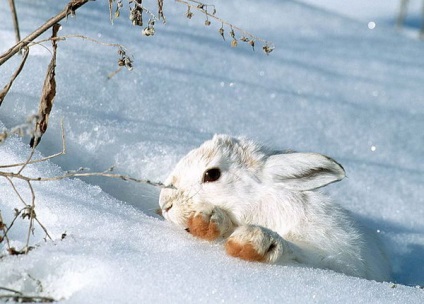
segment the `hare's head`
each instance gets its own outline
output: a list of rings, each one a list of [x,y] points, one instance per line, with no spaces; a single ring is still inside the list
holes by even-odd
[[[237,213],[248,209],[254,211],[254,203],[270,189],[280,188],[289,191],[305,191],[312,190],[342,179],[344,175],[344,169],[333,160],[323,155],[312,153],[279,153],[268,149],[244,138],[234,138],[227,135],[215,135],[212,139],[203,143],[200,147],[189,152],[177,165],[165,182],[166,185],[172,185],[175,189],[166,188],[161,191],[159,202],[164,217],[185,229],[187,220],[197,204],[210,204],[218,206],[228,211]]]

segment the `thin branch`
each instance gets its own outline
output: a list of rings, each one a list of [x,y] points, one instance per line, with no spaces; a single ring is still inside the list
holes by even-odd
[[[0,290],[3,290],[11,292],[22,295],[22,292],[12,289],[4,287],[1,287],[0,285]]]
[[[27,184],[30,189],[31,193],[31,206],[29,209],[29,217],[30,223],[28,229],[27,239],[25,249],[24,248],[25,253],[28,253],[29,249],[29,245],[30,237],[32,232],[34,219],[36,217],[35,212],[35,193],[30,181],[27,181]]]
[[[175,2],[181,3],[192,9],[198,10],[199,11],[204,14],[208,17],[214,19],[224,25],[224,24],[231,28],[236,30],[241,33],[245,36],[248,36],[257,41],[260,41],[267,45],[272,45],[272,43],[268,41],[258,37],[251,33],[231,24],[231,23],[222,19],[218,17],[214,14],[209,13],[208,11],[204,9],[204,7],[211,6],[213,5],[207,5],[202,3],[198,1],[190,0],[184,1],[186,0],[175,0]],[[191,2],[196,4],[198,5],[194,5],[189,2]]]
[[[20,201],[27,207],[28,205],[22,197],[16,187],[11,178],[7,176],[4,176],[9,182],[11,184],[12,188],[19,198]],[[0,171],[0,176],[1,176],[3,172]]]
[[[21,40],[19,26],[17,14],[14,0],[8,0],[11,11],[12,17],[13,22],[15,31],[16,43],[17,43]]]
[[[46,161],[50,159],[55,158],[59,156],[67,154],[66,153],[66,145],[64,128],[63,123],[63,119],[61,122],[62,151],[40,159],[32,160],[33,154],[34,154],[34,150],[33,148],[30,155],[27,159],[26,162],[7,165],[1,165],[0,168],[9,168],[22,166],[20,170],[19,171],[20,174],[26,166],[30,164],[38,163]]]
[[[89,41],[100,45],[118,48],[118,53],[120,57],[118,61],[118,66],[120,67],[125,66],[130,72],[133,68],[133,61],[126,53],[127,49],[123,45],[115,43],[108,43],[100,41],[90,37],[74,34],[62,36],[57,37],[53,37],[39,41],[30,43],[28,47],[32,47],[34,45],[42,45],[43,42],[52,41],[63,41],[70,38],[77,38]],[[119,69],[108,75],[108,80],[121,70]]]
[[[15,295],[17,294],[12,294],[14,295],[0,295],[0,300],[11,301],[19,303],[27,303],[31,302],[38,303],[51,303],[56,302],[56,300],[52,298],[48,297],[38,296],[28,296],[21,294]]]
[[[158,15],[159,19],[162,19],[165,24],[166,20],[166,19],[164,15],[163,8],[163,0],[158,0]]]
[[[0,93],[0,107],[5,97],[9,91],[14,81],[20,73],[27,59],[29,52],[29,48],[27,47],[24,48],[23,57],[21,63],[18,68],[12,76],[8,84],[6,84],[6,85]]]
[[[0,243],[5,239],[6,239],[7,247],[10,248],[10,242],[8,237],[7,234],[8,229],[6,229],[7,227],[3,220],[1,213],[1,210],[0,213],[0,230],[4,231],[3,232],[3,236],[1,237],[0,238]],[[1,290],[1,286],[0,288]]]
[[[50,19],[41,26],[36,30],[20,41],[3,54],[0,57],[0,66],[8,60],[26,46],[50,28],[55,24],[58,23],[69,15],[73,15],[77,9],[89,2],[91,0],[71,0],[62,11],[55,16]]]
[[[78,177],[91,177],[98,176],[112,178],[120,179],[126,181],[130,181],[143,184],[147,184],[155,187],[164,188],[175,189],[174,185],[165,185],[161,182],[153,182],[147,179],[139,179],[126,175],[112,173],[102,172],[87,172],[83,173],[75,172],[70,172],[63,174],[65,175],[50,177],[31,177],[16,173],[10,172],[4,172],[0,171],[0,176],[11,179],[14,178],[20,179],[25,181],[36,182],[57,181],[69,178]]]
[[[45,226],[39,221],[37,217],[35,217],[35,220],[43,230],[48,238],[51,240],[53,240],[49,233],[48,232]]]
[[[27,207],[22,208],[21,210],[15,209],[15,216],[11,223],[8,227],[5,233],[7,233],[4,235],[8,235],[7,234],[11,228],[12,228],[14,224],[17,219],[21,214]]]
[[[126,49],[123,45],[115,43],[108,43],[101,41],[97,40],[93,38],[82,35],[74,34],[69,34],[71,35],[59,36],[54,38],[50,38],[42,40],[37,42],[33,42],[31,45],[32,47],[32,44],[37,44],[53,40],[59,41],[63,40],[63,41],[69,38],[79,38],[81,39],[90,41],[100,45],[114,47],[121,49],[126,50]]]

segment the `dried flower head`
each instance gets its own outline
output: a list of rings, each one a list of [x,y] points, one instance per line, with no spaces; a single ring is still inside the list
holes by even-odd
[[[224,30],[223,26],[218,30],[220,31],[218,31],[221,36],[225,42]]]
[[[263,50],[266,54],[267,55],[268,55],[273,51],[275,47],[267,44],[263,46]]]

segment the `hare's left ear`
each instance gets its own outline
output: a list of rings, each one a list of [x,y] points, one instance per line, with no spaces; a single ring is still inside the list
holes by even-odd
[[[274,182],[280,184],[286,188],[292,190],[304,191],[316,189],[327,185],[331,183],[339,181],[345,177],[345,172],[342,166],[332,159],[323,155],[315,153],[289,153],[283,154],[273,155],[268,158],[265,164],[264,170],[264,174]]]

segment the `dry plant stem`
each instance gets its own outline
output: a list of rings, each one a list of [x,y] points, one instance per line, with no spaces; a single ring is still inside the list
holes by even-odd
[[[62,134],[62,151],[52,155],[36,160],[32,160],[34,153],[34,149],[32,149],[30,154],[26,161],[22,163],[9,165],[4,165],[0,166],[0,168],[10,168],[15,167],[22,166],[17,173],[0,171],[0,176],[5,177],[11,184],[13,188],[20,198],[22,202],[26,205],[23,199],[22,199],[13,183],[12,178],[15,178],[29,182],[40,181],[55,181],[73,177],[81,177],[100,176],[112,178],[116,178],[121,179],[125,181],[130,181],[149,185],[162,188],[168,188],[175,189],[174,185],[165,185],[160,182],[153,182],[147,179],[139,179],[126,175],[111,173],[110,174],[110,170],[102,172],[69,172],[61,176],[49,177],[45,178],[39,177],[29,177],[22,174],[22,172],[27,165],[46,161],[53,158],[66,154],[66,142],[64,129],[62,120],[61,124]]]
[[[4,287],[0,287],[0,290],[3,290],[11,292],[22,295],[22,292],[12,289]]]
[[[114,47],[126,50],[126,49],[123,45],[115,43],[108,43],[97,40],[96,39],[81,35],[73,34],[70,35],[60,36],[39,41],[36,43],[33,44],[38,44],[51,40],[60,41],[65,40],[71,38],[79,38],[85,40],[89,40],[87,41],[93,42],[100,45]]]
[[[24,210],[29,210],[30,223],[27,237],[27,241],[26,245],[25,252],[28,252],[29,248],[29,240],[33,225],[33,221],[35,220],[43,230],[47,238],[52,239],[44,225],[41,223],[35,215],[35,194],[34,190],[30,181],[26,181],[29,188],[31,192],[31,205],[28,205],[23,198],[17,189],[11,178],[7,177],[5,178],[11,183],[12,188],[17,195],[19,199],[25,206],[25,207],[17,211],[14,218],[11,223],[8,227],[4,234],[6,238],[8,233],[13,226],[15,221],[21,215]]]
[[[73,14],[77,9],[84,5],[91,0],[71,0],[62,11],[55,16],[50,19],[36,30],[20,41],[14,46],[0,56],[0,66],[13,56],[30,43],[50,28],[55,24],[66,18],[69,14]]]
[[[144,11],[148,14],[149,14],[152,20],[158,20],[158,19],[155,15],[155,14],[135,0],[129,0],[129,3],[133,3],[136,6]],[[162,19],[163,23],[165,23],[165,19]]]
[[[0,295],[0,300],[17,302],[18,303],[51,303],[56,302],[56,300],[52,298],[48,297],[38,296],[26,296],[19,292],[17,292],[19,294],[5,295]],[[17,291],[14,291],[12,292],[16,292]]]
[[[0,107],[5,97],[9,91],[14,81],[20,73],[25,63],[29,53],[29,48],[27,47],[25,47],[23,53],[23,57],[21,63],[18,68],[12,76],[8,84],[6,84],[6,85],[0,93]]]
[[[38,145],[43,135],[47,131],[49,117],[53,106],[54,100],[56,93],[56,85],[55,74],[56,62],[57,42],[53,39],[57,37],[57,34],[60,28],[60,24],[53,25],[52,39],[52,43],[53,51],[52,58],[47,68],[47,72],[43,86],[42,94],[40,100],[38,114],[39,119],[37,120],[36,125],[35,131],[30,143],[30,146],[34,148]]]
[[[17,195],[19,199],[26,207],[24,209],[28,206],[27,205],[17,189],[11,178],[7,177],[5,177],[8,181],[11,184],[12,188]]]
[[[147,184],[153,186],[161,188],[166,188],[175,189],[175,187],[171,185],[165,185],[160,182],[153,182],[149,180],[145,179],[139,179],[126,175],[104,172],[88,172],[82,173],[74,172],[70,172],[60,176],[48,177],[31,177],[16,173],[10,172],[4,172],[0,171],[0,176],[11,179],[14,178],[20,179],[28,182],[36,182],[57,181],[62,180],[67,178],[78,177],[88,177],[99,176],[111,178],[121,179],[125,181],[130,181],[143,184]]]
[[[238,27],[233,25],[229,22],[222,19],[208,12],[202,8],[199,8],[198,4],[199,5],[204,5],[203,3],[196,1],[190,0],[184,1],[186,0],[175,0],[175,2],[181,3],[192,9],[199,11],[207,16],[220,22],[221,24],[226,25],[234,30],[236,30],[246,36],[253,38],[254,40],[263,42],[265,44],[271,44],[270,42],[256,36]],[[196,4],[198,5],[194,5],[189,2],[191,2]]]
[[[16,43],[17,43],[21,40],[20,35],[20,33],[18,19],[14,0],[8,0],[11,11],[14,27],[15,31]]]
[[[30,237],[32,233],[33,227],[33,223],[35,216],[35,210],[34,212],[35,206],[35,195],[34,190],[30,182],[28,181],[27,180],[27,184],[30,189],[31,193],[31,206],[29,212],[29,217],[30,223],[28,229],[26,245],[24,249],[25,253],[28,253],[29,249],[29,245]]]
[[[114,71],[108,74],[107,78],[110,79],[112,78],[122,70],[122,66],[119,67]]]
[[[163,0],[158,0],[158,15],[159,19],[162,19],[165,23],[165,18],[163,10]]]
[[[25,162],[21,163],[14,164],[8,165],[1,165],[0,168],[9,168],[22,166],[19,171],[18,173],[21,173],[26,166],[30,164],[38,163],[46,161],[50,159],[55,158],[59,156],[67,154],[66,153],[66,145],[65,134],[64,130],[63,121],[61,123],[62,144],[62,151],[40,159],[32,160],[35,151],[33,148],[30,155]]]
[[[3,235],[0,239],[0,244],[5,238],[7,245],[7,247],[10,248],[10,243],[9,239],[7,235],[8,229],[6,229],[6,226],[4,222],[0,210],[0,230],[3,231]]]
[[[8,227],[5,233],[5,237],[7,237],[7,233],[10,231],[13,226],[15,222],[17,219],[27,207],[25,207],[20,210],[16,211],[14,219],[12,221]],[[8,244],[9,246],[8,247],[10,248],[10,245]]]

